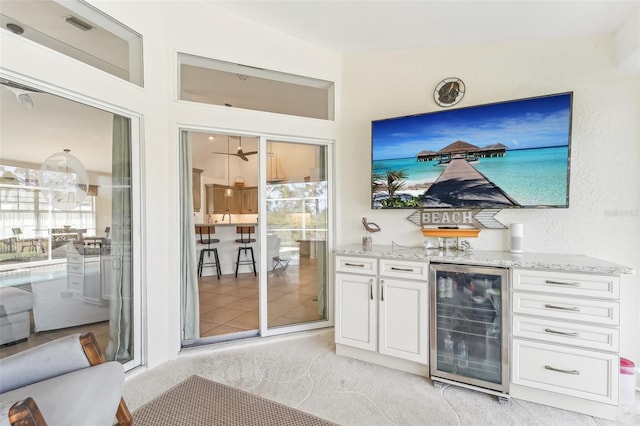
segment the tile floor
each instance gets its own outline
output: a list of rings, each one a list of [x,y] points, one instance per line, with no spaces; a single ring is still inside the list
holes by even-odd
[[[251,273],[244,273],[237,276],[223,276],[219,279],[215,276],[202,277],[199,282],[200,294],[200,329],[201,337],[219,336],[225,334],[258,329],[259,314],[258,299],[258,278]],[[299,265],[289,265],[285,271],[269,272],[267,293],[268,327],[274,327],[319,320],[323,317],[318,313],[317,262],[311,259],[301,259]]]

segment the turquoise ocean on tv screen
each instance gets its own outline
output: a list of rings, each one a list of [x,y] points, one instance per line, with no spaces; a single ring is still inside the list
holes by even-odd
[[[486,158],[480,158],[478,163],[473,163],[474,167],[523,206],[563,206],[567,205],[568,177],[568,146],[518,150],[508,150],[504,157]],[[388,170],[404,170],[407,175],[405,188],[418,184],[434,182],[445,168],[441,166],[436,166],[438,161],[418,162],[415,157],[407,158],[373,161],[373,172],[382,175]]]

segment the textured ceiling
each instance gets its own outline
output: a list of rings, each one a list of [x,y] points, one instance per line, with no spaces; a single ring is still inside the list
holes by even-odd
[[[234,0],[211,2],[215,6],[331,50],[342,53],[462,44],[482,42],[580,36],[609,33],[616,31],[632,13],[640,8],[640,2],[636,0],[617,1],[613,0],[567,0],[545,1],[502,0],[490,1],[485,0],[413,1],[396,0],[342,1],[311,0],[307,1],[277,1]]]

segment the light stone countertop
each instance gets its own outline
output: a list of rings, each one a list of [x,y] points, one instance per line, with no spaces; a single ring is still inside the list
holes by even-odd
[[[385,245],[374,245],[371,250],[364,250],[360,244],[354,244],[340,247],[333,251],[336,255],[353,256],[361,256],[447,263],[513,268],[547,269],[548,270],[584,273],[596,273],[610,275],[634,274],[635,270],[630,267],[587,256],[579,255],[535,253],[526,253],[518,254],[502,251],[491,251],[473,250],[469,251],[426,249],[419,247],[404,247]]]

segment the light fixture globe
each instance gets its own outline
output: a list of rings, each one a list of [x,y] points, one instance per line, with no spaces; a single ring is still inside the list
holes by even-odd
[[[69,210],[77,208],[84,200],[87,195],[89,179],[86,171],[83,165],[78,158],[70,154],[70,150],[66,149],[62,152],[59,152],[48,157],[42,164],[40,174],[40,186],[44,188],[47,197],[54,208],[62,210]]]

